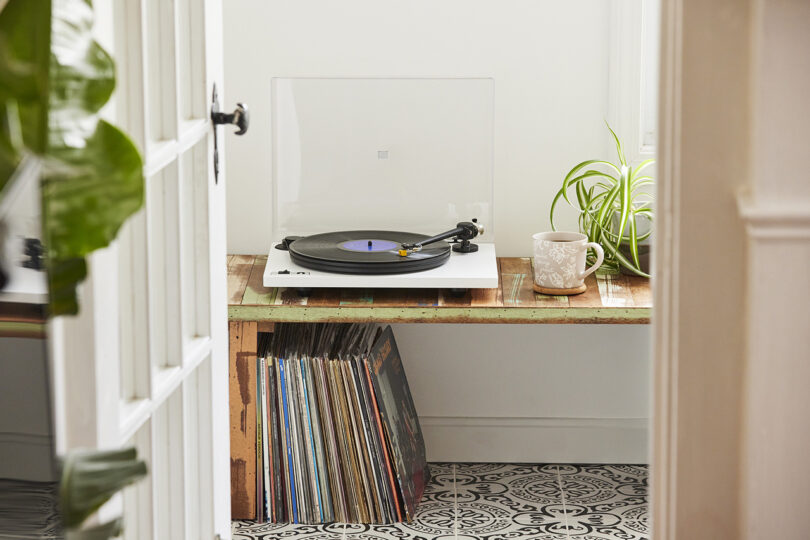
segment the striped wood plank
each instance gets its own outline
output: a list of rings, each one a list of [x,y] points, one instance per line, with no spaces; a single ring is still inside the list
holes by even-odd
[[[235,255],[228,261],[228,273],[227,284],[229,304],[242,304],[244,295],[250,275],[256,256],[246,255]]]
[[[503,301],[504,306],[531,306],[535,305],[535,294],[533,288],[533,274],[530,258],[505,258],[500,260],[500,273],[502,281]]]
[[[627,276],[628,281],[634,305],[639,306],[652,306],[653,302],[652,291],[650,284],[650,279],[638,276]]]
[[[253,305],[273,305],[275,300],[276,288],[263,287],[263,275],[267,258],[266,256],[257,256],[253,262],[241,303]]]
[[[597,276],[597,283],[601,298],[602,305],[606,307],[630,307],[635,306],[627,277],[622,274],[601,274]]]
[[[581,307],[585,308],[595,306],[601,306],[602,302],[596,277],[593,273],[585,278],[586,291],[580,294],[568,297],[569,305],[572,307]]]

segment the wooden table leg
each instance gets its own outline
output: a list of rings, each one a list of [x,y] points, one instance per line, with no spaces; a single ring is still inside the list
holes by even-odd
[[[256,416],[257,374],[257,323],[253,321],[230,321],[229,326],[229,385],[230,403],[231,487],[232,515],[233,519],[256,519],[256,468],[257,464],[256,447],[257,420]]]

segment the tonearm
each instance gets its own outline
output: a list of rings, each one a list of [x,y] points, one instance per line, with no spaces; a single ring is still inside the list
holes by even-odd
[[[447,231],[418,242],[412,243],[403,243],[398,251],[399,255],[405,258],[409,253],[421,251],[422,247],[451,237],[455,243],[452,249],[457,252],[466,253],[474,252],[478,251],[478,245],[470,243],[470,240],[484,232],[484,227],[475,218],[470,222],[459,222],[454,229]]]

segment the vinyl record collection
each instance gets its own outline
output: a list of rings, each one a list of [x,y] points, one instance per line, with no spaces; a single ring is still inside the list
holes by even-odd
[[[273,334],[259,334],[257,375],[256,484],[257,518],[261,521],[303,523],[346,522],[387,523],[412,519],[429,477],[424,443],[413,402],[391,328],[382,329],[374,324],[295,324],[276,324]]]

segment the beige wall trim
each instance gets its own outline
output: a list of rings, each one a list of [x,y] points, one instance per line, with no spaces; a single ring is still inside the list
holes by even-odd
[[[746,222],[748,241],[748,282],[747,287],[748,317],[745,335],[747,350],[743,443],[744,453],[741,470],[742,486],[742,538],[753,540],[764,538],[798,540],[807,538],[807,527],[802,518],[810,493],[807,483],[810,471],[806,456],[810,435],[807,413],[810,403],[807,386],[810,375],[808,352],[810,348],[810,312],[807,308],[810,291],[807,269],[810,265],[810,208],[797,208],[791,202],[780,208],[769,202],[764,206],[742,197],[740,207],[741,218]],[[768,515],[776,510],[780,517]]]
[[[748,237],[755,240],[768,240],[777,241],[781,240],[810,239],[810,204],[801,205],[791,201],[781,205],[776,205],[771,202],[765,203],[755,201],[748,190],[744,188],[738,196],[738,210],[741,218],[746,224]]]
[[[478,417],[420,416],[420,422],[427,445],[429,461],[475,462],[554,463],[615,463],[638,464],[648,462],[649,418],[639,418]]]

